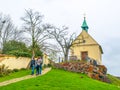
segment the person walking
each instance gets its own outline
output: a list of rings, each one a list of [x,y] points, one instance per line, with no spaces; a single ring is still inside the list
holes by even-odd
[[[30,64],[31,70],[31,75],[35,74],[34,73],[35,65],[35,59],[34,56],[31,60]]]
[[[41,57],[39,57],[36,62],[37,66],[36,67],[36,75],[37,75],[41,74],[42,70],[42,65],[43,61]]]

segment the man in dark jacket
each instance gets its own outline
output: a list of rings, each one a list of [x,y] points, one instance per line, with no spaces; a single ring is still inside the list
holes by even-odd
[[[30,65],[32,72],[31,70],[31,75],[35,74],[34,73],[35,65],[35,58],[32,58],[31,63],[30,61]]]

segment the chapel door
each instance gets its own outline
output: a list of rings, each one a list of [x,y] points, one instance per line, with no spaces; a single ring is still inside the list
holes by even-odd
[[[81,60],[86,60],[86,59],[88,56],[88,51],[83,51],[85,52],[81,52]]]

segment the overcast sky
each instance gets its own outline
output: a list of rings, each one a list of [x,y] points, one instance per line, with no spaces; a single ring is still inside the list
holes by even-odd
[[[108,74],[109,73],[113,75],[120,76],[120,32],[120,0],[0,0],[0,12],[2,12],[4,14],[9,14],[11,17],[15,25],[16,25],[19,27],[21,26],[22,22],[20,19],[23,15],[24,17],[25,9],[33,9],[33,10],[41,12],[44,16],[44,21],[50,23],[59,27],[60,26],[65,25],[69,27],[69,31],[70,33],[75,32],[78,34],[81,32],[81,27],[83,20],[83,14],[86,13],[86,20],[89,27],[88,33],[102,46],[104,52],[103,57],[103,64],[107,66],[108,70]]]

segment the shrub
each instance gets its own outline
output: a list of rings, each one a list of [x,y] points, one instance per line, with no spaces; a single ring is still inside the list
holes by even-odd
[[[1,74],[0,73],[0,77],[3,77],[5,75]]]
[[[3,45],[2,53],[7,54],[12,51],[17,51],[28,52],[28,49],[26,45],[25,44],[25,43],[13,40],[9,40],[11,41],[8,41],[5,43]]]
[[[45,63],[43,67],[46,68],[47,66]]]
[[[9,74],[10,72],[11,74],[11,70],[7,68],[9,67],[7,67],[3,64],[4,65],[0,65],[0,77],[2,77]]]
[[[51,67],[53,65],[49,64],[45,64],[44,63],[43,68]]]
[[[13,72],[18,72],[20,70],[18,69],[13,69]]]
[[[9,73],[14,72],[10,69],[8,69],[7,72]]]
[[[26,70],[26,68],[22,68],[19,70]]]
[[[12,51],[7,54],[14,55],[17,57],[31,57],[31,54],[27,52],[16,51]]]
[[[51,67],[53,65],[49,64],[48,63],[48,67]]]

